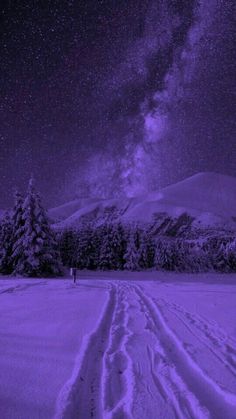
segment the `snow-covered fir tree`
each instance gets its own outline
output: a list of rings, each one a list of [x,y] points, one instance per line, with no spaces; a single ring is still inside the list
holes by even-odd
[[[76,246],[76,266],[81,269],[96,269],[98,265],[98,255],[99,251],[97,235],[95,229],[88,224],[83,224],[77,231],[78,238]]]
[[[77,230],[70,228],[66,228],[66,229],[59,233],[58,235],[58,239],[61,257],[61,258],[63,265],[70,267],[76,266],[77,262],[77,253],[79,238],[79,234]]]
[[[116,223],[112,224],[105,224],[101,227],[99,232],[100,242],[99,267],[101,269],[107,269],[114,270],[123,269],[125,261],[124,260],[124,255],[126,247],[125,233],[121,223]]]
[[[124,255],[126,247],[125,233],[123,226],[119,223],[110,224],[105,223],[97,230],[99,241],[98,239],[98,244],[100,249],[99,256],[99,269],[105,269],[114,270],[123,269],[124,265]]]
[[[201,247],[206,257],[206,262],[208,263],[205,263],[204,268],[206,270],[227,271],[228,270],[227,263],[227,256],[225,252],[226,247],[228,242],[228,240],[221,236],[215,235],[209,237],[205,240],[204,241]]]
[[[236,272],[236,237],[235,239],[227,243],[224,250],[224,256],[227,262],[227,264],[229,271]]]
[[[101,246],[101,239],[97,228],[93,228],[95,229],[91,229],[90,248],[90,263],[91,269],[98,269],[99,267],[100,248]]]
[[[1,220],[0,225],[0,272],[3,274],[10,274],[12,271],[12,258],[13,236],[13,230],[12,219],[9,213],[7,212]]]
[[[22,215],[23,223],[20,236],[16,243],[14,252],[17,256],[16,262],[14,265],[14,274],[18,274],[24,276],[47,276],[60,274],[59,259],[54,233],[51,229],[49,222],[39,196],[35,191],[33,179],[30,179],[29,185],[26,197],[23,204],[23,211]]]
[[[102,233],[101,240],[100,252],[99,261],[99,268],[102,269],[107,270],[114,269],[115,262],[113,244],[113,229],[112,225],[108,224],[104,224],[102,229],[101,232]]]
[[[124,257],[125,262],[124,267],[125,269],[135,271],[140,269],[139,261],[140,259],[139,244],[137,240],[137,237],[138,233],[136,229],[135,231],[133,226],[132,228],[131,226],[127,243],[127,248]]]
[[[49,275],[57,275],[61,273],[60,264],[60,255],[56,238],[56,236],[50,225],[48,217],[44,208],[42,204],[40,195],[37,192],[36,197],[36,218],[38,222],[38,234],[37,243],[41,245],[41,254],[39,254],[39,260],[41,265],[42,273],[46,273]]]
[[[20,246],[19,245],[19,241],[24,231],[23,225],[24,227],[23,210],[23,204],[24,200],[22,195],[17,190],[15,193],[15,203],[12,214],[13,236],[12,260],[13,270],[14,270],[17,264],[20,257],[22,251],[22,247]]]
[[[113,254],[114,264],[113,269],[117,270],[122,269],[123,269],[125,261],[124,256],[126,250],[127,244],[127,240],[124,226],[120,223],[114,223],[112,227],[112,244]]]
[[[173,254],[172,256],[173,250],[173,246],[170,240],[163,238],[159,238],[156,240],[155,249],[155,265],[156,269],[165,270],[173,270]]]
[[[154,265],[154,260],[155,248],[153,239],[150,233],[145,229],[141,230],[140,230],[139,251],[139,264],[141,269],[148,269],[153,267]]]

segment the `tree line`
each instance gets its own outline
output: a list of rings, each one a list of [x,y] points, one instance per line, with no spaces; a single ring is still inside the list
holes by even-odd
[[[31,178],[25,198],[19,192],[15,192],[15,204],[13,210],[6,213],[0,221],[0,273],[31,277],[54,276],[60,275],[62,266],[96,270],[125,270],[136,271],[149,269],[184,272],[201,272],[205,271],[236,272],[236,241],[235,234],[217,231],[213,234],[205,230],[204,235],[197,238],[188,237],[183,226],[183,221],[188,226],[191,221],[185,216],[175,222],[169,223],[168,229],[159,229],[158,222],[154,225],[133,223],[129,224],[118,222],[103,222],[99,227],[91,223],[80,224],[77,228],[65,228],[59,231],[54,230],[51,226],[39,194],[35,189],[33,180]]]
[[[58,233],[59,246],[63,265],[74,266],[79,269],[126,270],[136,271],[150,269],[184,272],[199,272],[208,271],[231,272],[236,271],[236,240],[235,235],[228,235],[217,234],[213,236],[206,237],[193,240],[181,237],[173,237],[162,235],[154,235],[149,226],[143,226],[136,224],[107,223],[97,227],[88,224],[82,225],[76,229],[72,228],[66,229]]]

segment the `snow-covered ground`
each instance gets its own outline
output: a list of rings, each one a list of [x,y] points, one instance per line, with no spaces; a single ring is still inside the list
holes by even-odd
[[[99,273],[83,272],[77,285],[73,285],[70,279],[47,280],[23,279],[0,279],[0,419],[51,418],[137,418],[236,418],[236,275],[203,274],[199,275],[152,273]]]

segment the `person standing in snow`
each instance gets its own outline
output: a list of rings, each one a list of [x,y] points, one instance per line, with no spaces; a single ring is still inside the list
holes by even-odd
[[[73,278],[73,282],[76,283],[76,281],[77,269],[74,267],[70,269],[70,273]]]

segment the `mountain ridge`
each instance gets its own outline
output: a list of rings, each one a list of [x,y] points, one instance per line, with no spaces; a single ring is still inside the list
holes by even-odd
[[[108,199],[86,198],[74,200],[58,207],[49,210],[50,217],[59,228],[75,226],[84,221],[88,221],[100,223],[104,220],[112,221],[119,220],[126,222],[150,222],[159,213],[165,213],[172,217],[177,217],[184,213],[191,215],[196,219],[198,224],[209,225],[234,223],[236,227],[236,178],[231,176],[218,174],[213,172],[200,172],[179,182],[168,186],[159,191],[155,191],[148,194],[131,198],[120,198]]]

